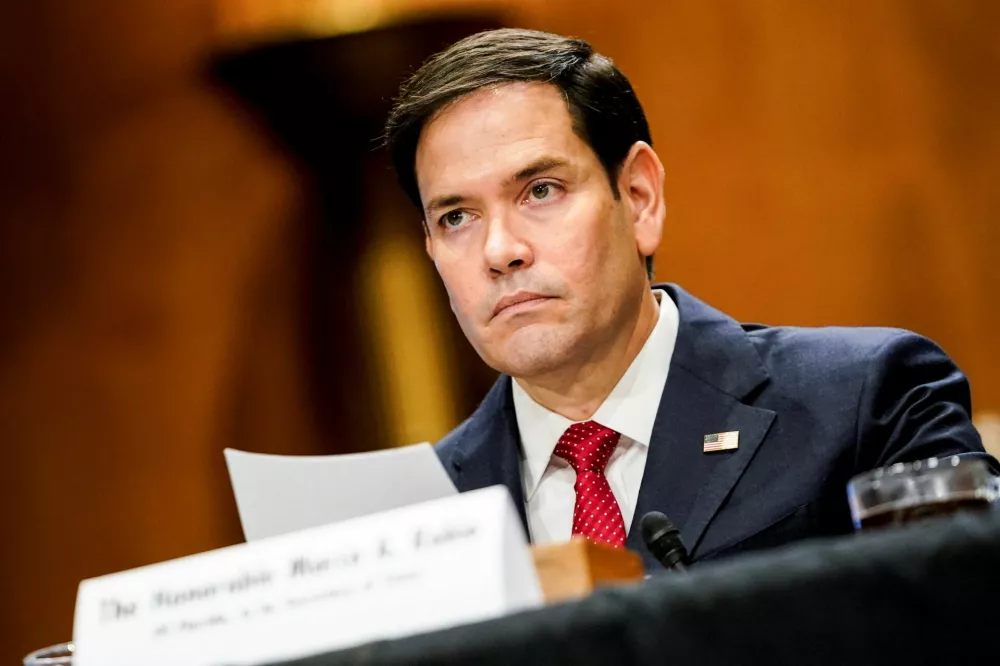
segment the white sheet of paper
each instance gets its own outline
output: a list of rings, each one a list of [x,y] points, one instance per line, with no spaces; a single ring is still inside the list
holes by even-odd
[[[505,487],[495,487],[223,549],[85,581],[79,586],[74,627],[75,666],[240,666],[289,660],[378,639],[397,637],[482,620],[542,605],[542,594],[518,514]]]
[[[246,541],[251,541],[454,495],[458,492],[430,444],[423,443],[409,446],[366,453],[320,456],[286,456],[250,453],[226,448],[225,455]]]

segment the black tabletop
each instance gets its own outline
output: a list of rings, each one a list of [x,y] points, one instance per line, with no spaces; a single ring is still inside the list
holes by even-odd
[[[664,573],[638,585],[601,590],[586,599],[485,622],[397,640],[385,641],[287,663],[280,666],[471,664],[718,664],[989,664],[1000,658],[992,632],[1000,630],[1000,511],[980,515],[960,514],[895,530],[808,542],[695,568],[685,574]]]

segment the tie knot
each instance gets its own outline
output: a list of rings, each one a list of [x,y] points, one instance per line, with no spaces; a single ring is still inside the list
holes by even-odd
[[[603,474],[605,468],[618,443],[620,436],[618,432],[592,421],[571,424],[564,433],[557,444],[554,454],[567,461],[577,473],[588,472]]]

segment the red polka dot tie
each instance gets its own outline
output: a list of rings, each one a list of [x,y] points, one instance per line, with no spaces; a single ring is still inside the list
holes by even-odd
[[[624,547],[626,535],[622,514],[604,473],[606,466],[620,439],[620,434],[593,421],[572,424],[561,437],[553,454],[567,461],[577,473],[575,485],[576,497],[572,534],[584,536],[592,541],[603,542],[616,547]]]

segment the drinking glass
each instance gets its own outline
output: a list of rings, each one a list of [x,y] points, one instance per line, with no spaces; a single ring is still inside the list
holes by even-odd
[[[848,497],[855,529],[869,529],[902,524],[929,517],[953,513],[961,510],[988,511],[1000,494],[1000,479],[992,475],[984,460],[964,458],[958,455],[940,459],[934,458],[912,463],[899,463],[855,476],[848,484]]]
[[[23,662],[24,666],[72,666],[74,647],[72,643],[64,643],[45,648],[35,651],[24,657]]]

